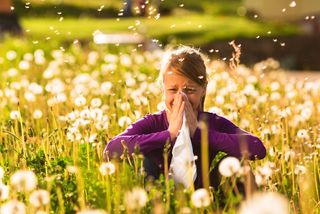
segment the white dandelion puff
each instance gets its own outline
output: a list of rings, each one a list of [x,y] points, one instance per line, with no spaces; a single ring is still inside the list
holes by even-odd
[[[104,162],[106,163],[102,163],[99,168],[100,173],[104,176],[106,175],[110,175],[114,173],[115,171],[115,165],[113,163],[109,162]]]
[[[3,201],[8,199],[9,197],[9,188],[8,186],[1,183],[0,184],[0,201]]]
[[[301,139],[309,139],[309,135],[307,130],[305,129],[300,129],[297,133],[297,137]]]
[[[305,166],[301,165],[296,165],[294,171],[295,174],[301,174],[301,175],[305,174],[307,170]]]
[[[2,205],[0,209],[0,213],[7,214],[25,214],[26,212],[26,208],[25,204],[17,200],[10,200]]]
[[[10,182],[14,189],[20,192],[22,191],[27,192],[31,191],[36,188],[37,184],[37,178],[33,171],[27,170],[18,170],[11,176],[10,181]]]
[[[50,195],[48,191],[46,190],[36,190],[32,192],[29,198],[30,203],[35,207],[37,208],[45,205],[49,204],[50,200]]]
[[[102,102],[100,98],[93,98],[90,103],[90,104],[92,107],[96,107],[97,108],[101,106]]]
[[[124,127],[126,125],[132,124],[130,123],[132,122],[130,118],[126,116],[123,116],[119,118],[118,123],[120,127]]]
[[[12,120],[16,120],[21,118],[21,116],[20,112],[15,110],[16,111],[11,111],[10,113],[10,117]]]
[[[191,199],[192,204],[197,208],[200,208],[209,206],[211,202],[211,199],[209,193],[206,189],[202,188],[197,190],[192,194]]]
[[[223,159],[219,165],[219,171],[223,176],[228,177],[232,176],[233,175],[239,171],[241,166],[240,167],[240,163],[238,159],[234,157],[227,157]]]
[[[289,206],[288,199],[286,198],[282,195],[278,193],[274,192],[265,192],[261,193],[256,193],[250,198],[242,202],[240,206],[239,214],[280,214],[278,213],[285,214],[289,214]]]
[[[6,54],[6,58],[10,61],[14,60],[17,56],[17,55],[16,51],[10,50],[12,51],[8,51]]]
[[[37,109],[33,112],[33,117],[34,119],[38,119],[42,118],[43,114],[41,110]]]
[[[76,106],[80,107],[86,104],[86,98],[85,97],[81,95],[81,96],[75,98],[74,102]]]
[[[130,191],[125,193],[125,198],[124,198],[126,203],[125,203],[128,210],[138,210],[144,207],[146,204],[148,200],[148,198],[147,194],[145,190],[139,187],[135,187]]]

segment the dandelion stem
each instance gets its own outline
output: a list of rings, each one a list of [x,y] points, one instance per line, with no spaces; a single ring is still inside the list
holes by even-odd
[[[208,147],[208,129],[207,124],[203,121],[202,120],[199,124],[201,131],[201,155],[202,173],[203,185],[205,189],[207,189],[209,192],[209,166]]]

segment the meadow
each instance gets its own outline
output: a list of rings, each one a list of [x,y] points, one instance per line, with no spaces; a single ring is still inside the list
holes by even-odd
[[[240,162],[225,162],[221,170],[224,176],[218,193],[211,188],[197,190],[175,187],[167,172],[157,181],[145,181],[142,165],[143,156],[137,150],[132,155],[125,151],[119,160],[108,157],[106,162],[103,157],[103,149],[109,140],[145,114],[156,112],[164,108],[160,87],[157,82],[158,69],[163,50],[145,51],[142,46],[97,45],[92,42],[85,46],[76,41],[66,46],[37,45],[30,40],[16,39],[8,39],[2,45],[0,59],[0,152],[0,206],[1,213],[271,213],[320,213],[320,170],[319,161],[320,139],[319,112],[320,82],[287,78],[276,60],[268,59],[249,68],[236,62],[230,68],[228,60],[207,59],[209,80],[205,110],[219,114],[231,120],[242,128],[260,137],[267,149],[267,156],[262,160],[251,162],[244,160]],[[242,180],[246,182],[249,165],[259,188],[249,191],[246,199],[236,191],[235,180]],[[218,200],[221,194],[225,196],[225,201]]]

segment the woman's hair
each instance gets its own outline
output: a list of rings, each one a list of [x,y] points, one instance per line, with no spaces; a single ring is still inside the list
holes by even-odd
[[[159,81],[162,85],[164,75],[167,71],[174,72],[181,74],[205,88],[206,88],[208,81],[205,62],[204,57],[198,50],[188,46],[182,46],[175,49],[171,49],[166,52],[161,63],[159,78]],[[204,101],[205,99],[205,95],[202,99],[200,109],[203,110]]]

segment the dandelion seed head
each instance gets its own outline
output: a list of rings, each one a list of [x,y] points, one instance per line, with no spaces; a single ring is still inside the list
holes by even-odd
[[[304,129],[300,129],[299,131],[298,129],[297,136],[298,138],[303,139],[309,139],[309,137],[308,130]]]
[[[126,125],[130,125],[132,121],[131,120],[130,118],[126,116],[123,116],[119,118],[118,123],[120,127],[124,127]]]
[[[43,114],[41,110],[37,109],[33,112],[33,117],[34,119],[38,119],[42,118]]]
[[[239,213],[240,214],[267,214],[265,213],[272,214],[289,214],[289,206],[288,199],[286,198],[282,195],[278,193],[274,192],[263,192],[261,193],[256,193],[250,198],[242,202],[240,206]]]
[[[8,199],[9,197],[9,187],[7,185],[3,184],[0,182],[0,201],[4,201]]]
[[[11,176],[10,181],[11,184],[13,188],[19,192],[29,192],[36,188],[37,184],[37,178],[33,171],[27,170],[18,170]]]
[[[10,117],[12,120],[16,120],[21,118],[21,116],[20,112],[15,110],[16,111],[11,111],[10,113]]]
[[[81,96],[76,97],[74,101],[75,105],[79,107],[84,106],[86,103],[86,98],[85,97],[80,95]]]
[[[30,204],[35,207],[38,208],[45,205],[49,204],[50,200],[50,195],[48,191],[46,190],[36,190],[32,192],[29,198]]]
[[[73,174],[77,173],[78,169],[76,166],[67,165],[66,169],[69,173]]]
[[[0,209],[0,213],[4,213],[17,214],[25,214],[26,212],[26,208],[25,204],[19,201],[14,199],[15,200],[11,200],[3,204],[2,205]]]
[[[114,173],[115,171],[115,165],[113,163],[109,162],[104,162],[106,163],[102,163],[99,168],[100,173],[104,176],[106,175],[110,175]]]
[[[191,195],[191,201],[193,205],[197,208],[203,208],[209,206],[211,202],[211,198],[208,191],[206,189],[202,188],[198,189]]]
[[[14,60],[15,58],[16,60],[17,55],[16,51],[12,50],[8,51],[6,54],[6,58],[10,61]]]
[[[305,174],[307,170],[305,166],[299,164],[297,165],[296,165],[294,170],[294,174],[301,175]]]
[[[148,200],[148,198],[147,194],[145,190],[139,187],[135,187],[130,191],[125,193],[125,203],[128,210],[138,210],[144,207],[146,204]]]
[[[238,159],[234,157],[227,157],[223,159],[219,165],[219,171],[221,174],[222,175],[226,177],[229,177],[233,175],[238,172],[241,166],[240,167],[240,163]]]

